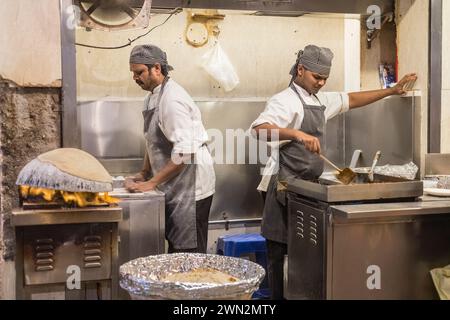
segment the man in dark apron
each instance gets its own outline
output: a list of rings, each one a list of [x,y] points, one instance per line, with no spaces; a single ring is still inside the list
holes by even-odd
[[[324,137],[326,121],[331,118],[350,109],[366,105],[393,94],[405,94],[404,88],[407,83],[415,81],[417,77],[413,74],[406,75],[394,88],[353,93],[323,93],[320,99],[317,95],[329,76],[333,57],[331,50],[327,48],[321,48],[313,45],[309,45],[299,52],[297,60],[291,71],[292,78],[289,88],[271,98],[268,103],[265,110],[251,126],[259,137],[265,137],[290,141],[278,148],[276,165],[269,171],[271,175],[267,185],[262,188],[265,203],[261,231],[267,241],[268,259],[268,276],[273,299],[283,299],[283,271],[284,257],[287,253],[287,209],[277,192],[278,183],[290,178],[309,180],[315,180],[323,173],[324,165],[319,155],[324,145]]]
[[[209,214],[214,190],[215,177],[209,152],[206,146],[207,134],[202,124],[199,110],[186,91],[168,76],[168,71],[174,69],[168,64],[165,52],[153,45],[134,46],[130,56],[130,69],[133,73],[133,79],[143,89],[151,92],[146,99],[143,113],[144,123],[144,135],[146,143],[146,150],[144,168],[140,174],[126,179],[127,190],[144,192],[153,190],[157,188],[165,194],[166,214],[166,238],[169,244],[169,253],[178,252],[197,252],[206,253]]]

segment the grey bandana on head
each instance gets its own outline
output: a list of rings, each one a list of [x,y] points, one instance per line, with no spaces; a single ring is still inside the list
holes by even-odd
[[[314,45],[308,45],[302,50],[298,53],[296,62],[290,71],[290,76],[291,74],[294,80],[297,75],[297,68],[299,64],[304,65],[305,68],[310,71],[325,76],[329,76],[334,55],[330,49],[322,47],[318,47]]]
[[[158,62],[162,66],[167,66],[167,70],[170,71],[174,68],[168,64],[167,57],[166,53],[156,46],[152,45],[138,45],[133,48],[130,55],[129,63],[138,64],[152,65]]]

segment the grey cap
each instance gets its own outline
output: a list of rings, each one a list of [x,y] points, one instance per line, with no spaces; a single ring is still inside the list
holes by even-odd
[[[299,51],[295,65],[291,69],[290,73],[294,78],[297,74],[297,68],[300,63],[308,70],[312,72],[320,74],[320,75],[329,76],[334,55],[329,48],[314,46],[316,45],[308,45],[303,50]]]
[[[158,62],[162,66],[167,66],[168,71],[173,70],[173,67],[168,64],[167,57],[166,53],[158,47],[154,45],[138,45],[133,48],[130,55],[129,63],[137,64],[141,64],[152,65]]]

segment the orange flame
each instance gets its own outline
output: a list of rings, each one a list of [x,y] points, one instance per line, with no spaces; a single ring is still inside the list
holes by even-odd
[[[116,198],[111,197],[107,192],[102,193],[80,192],[70,192],[66,191],[56,190],[26,186],[20,186],[20,191],[22,198],[26,199],[30,196],[35,197],[40,197],[49,202],[56,200],[57,198],[61,198],[65,203],[70,204],[74,204],[78,207],[95,206],[106,204],[117,204],[120,200]]]

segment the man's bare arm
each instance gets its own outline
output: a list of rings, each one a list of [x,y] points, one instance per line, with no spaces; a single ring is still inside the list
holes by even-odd
[[[357,92],[349,93],[349,105],[350,109],[357,108],[370,104],[388,96],[395,95],[402,95],[406,93],[405,86],[408,82],[417,80],[417,75],[413,73],[412,74],[408,74],[401,79],[394,87],[385,89],[366,91]]]
[[[280,128],[274,125],[268,123],[264,123],[253,128],[258,138],[259,139],[267,141],[280,140],[290,140],[295,141],[302,142],[308,150],[315,153],[319,153],[321,152],[319,139],[303,132],[302,131],[289,128]]]

